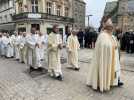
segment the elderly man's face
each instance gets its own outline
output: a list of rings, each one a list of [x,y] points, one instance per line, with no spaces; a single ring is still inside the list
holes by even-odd
[[[55,33],[59,33],[59,28],[57,27],[55,27],[54,30]]]

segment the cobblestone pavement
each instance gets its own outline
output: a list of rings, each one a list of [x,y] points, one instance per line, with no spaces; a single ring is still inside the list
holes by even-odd
[[[12,59],[4,59],[0,58],[0,100],[134,100],[134,55],[133,55],[122,53],[121,57],[122,71],[122,79],[125,83],[124,87],[120,88],[117,87],[112,89],[110,92],[103,93],[103,94],[92,90],[92,89],[86,86],[86,78],[88,70],[90,66],[91,59],[93,50],[84,49],[79,51],[79,64],[81,68],[82,69],[78,72],[74,71],[67,68],[68,66],[65,62],[63,65],[64,81],[61,82],[53,79],[48,76],[48,74],[42,74],[38,75],[38,74],[33,77],[27,72],[28,67],[26,65],[22,64],[19,63]],[[65,51],[62,51],[62,56],[66,55]],[[47,68],[46,63],[44,66]]]

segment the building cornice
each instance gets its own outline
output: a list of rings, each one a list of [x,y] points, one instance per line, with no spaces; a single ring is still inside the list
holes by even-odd
[[[86,3],[85,2],[80,0],[75,0],[77,1],[86,5]]]
[[[15,24],[15,21],[10,21],[12,22],[8,22],[0,23],[0,25],[11,24]]]
[[[0,13],[6,12],[7,11],[11,9],[13,9],[13,7],[10,7],[10,8],[0,11]]]

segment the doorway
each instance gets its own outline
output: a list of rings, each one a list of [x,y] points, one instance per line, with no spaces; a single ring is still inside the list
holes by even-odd
[[[34,28],[36,28],[36,30],[40,30],[40,24],[31,24],[31,29]]]

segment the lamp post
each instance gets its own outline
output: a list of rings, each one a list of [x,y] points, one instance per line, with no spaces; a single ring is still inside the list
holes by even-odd
[[[91,15],[87,15],[86,17],[88,17],[88,27],[90,26],[90,22],[89,21],[90,21],[90,17],[94,15],[89,14]]]

